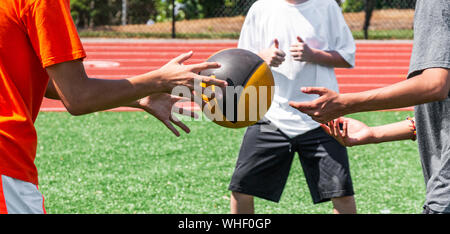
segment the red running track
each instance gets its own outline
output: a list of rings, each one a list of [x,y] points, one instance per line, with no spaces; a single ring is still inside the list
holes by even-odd
[[[236,41],[226,42],[172,41],[84,41],[84,47],[87,53],[87,57],[85,61],[85,65],[87,73],[90,77],[110,79],[119,79],[141,74],[154,70],[164,65],[171,59],[182,53],[190,51],[194,51],[194,55],[187,63],[199,63],[204,61],[212,54],[223,49],[236,47]],[[368,42],[357,43],[356,62],[355,68],[351,69],[336,69],[336,73],[341,92],[343,93],[363,91],[383,87],[404,80],[407,74],[412,47],[412,42],[376,42],[372,43]],[[60,101],[46,99],[45,98],[40,111],[65,111],[64,107]],[[115,111],[128,111],[134,109],[126,108],[119,108]],[[404,108],[400,110],[411,110],[411,108]]]

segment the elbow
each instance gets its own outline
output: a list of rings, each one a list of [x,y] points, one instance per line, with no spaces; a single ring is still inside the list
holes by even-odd
[[[86,110],[86,109],[79,105],[70,104],[66,104],[65,106],[68,112],[73,116],[81,116],[90,113],[90,112]]]
[[[68,107],[66,107],[67,111],[73,116],[81,116],[87,114],[88,114],[88,112],[78,108]]]
[[[75,116],[79,116],[87,114],[92,113],[92,112],[85,103],[89,103],[85,97],[84,96],[86,95],[78,95],[80,96],[70,98],[66,98],[62,100],[67,110],[71,115]]]
[[[354,66],[353,65],[348,63],[349,62],[345,62],[343,65],[343,68],[353,68]]]
[[[433,97],[434,100],[432,101],[443,101],[449,97],[449,93],[448,89],[447,89],[443,87],[439,88],[437,88],[439,89],[435,91]]]
[[[431,86],[428,92],[428,98],[427,102],[433,102],[442,101],[449,97],[449,91],[445,86],[445,85],[439,83],[435,83],[435,84]]]
[[[349,63],[348,61],[341,57],[340,58],[335,64],[334,67],[339,68],[353,68],[354,66],[354,64],[353,63]]]
[[[422,84],[427,84],[430,101],[430,102],[441,101],[445,100],[449,97],[450,85],[450,76],[448,72],[448,70],[438,68],[436,69],[431,69],[425,70],[421,76],[420,76],[423,80],[422,79]]]
[[[450,83],[446,80],[448,79],[436,79],[435,82],[432,82],[432,86],[431,97],[433,100],[431,101],[442,101],[448,98],[449,96],[449,92],[450,86],[449,88]]]

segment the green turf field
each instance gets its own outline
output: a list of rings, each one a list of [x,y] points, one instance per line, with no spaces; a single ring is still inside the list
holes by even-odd
[[[192,133],[178,138],[152,117],[142,112],[104,112],[80,117],[73,117],[66,113],[41,113],[36,123],[39,139],[38,151],[36,161],[40,178],[40,189],[46,198],[46,208],[48,213],[149,213],[165,214],[208,213],[220,214],[229,212],[229,192],[227,188],[235,163],[244,129],[236,130],[222,128],[209,122],[185,122],[191,127]],[[416,143],[411,141],[399,142],[349,148],[350,162],[359,213],[420,213],[424,197],[424,183]],[[303,175],[298,158],[294,162],[286,188],[278,204],[259,199],[255,200],[256,213],[331,213],[331,203],[313,205]],[[373,125],[402,120],[413,113],[407,112],[374,112],[352,115],[350,116]]]

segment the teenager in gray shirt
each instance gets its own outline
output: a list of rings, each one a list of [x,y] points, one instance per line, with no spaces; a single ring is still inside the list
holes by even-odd
[[[426,200],[424,206],[424,213],[450,213],[450,79],[450,5],[448,0],[417,0],[416,7],[414,29],[414,44],[409,73],[407,80],[383,88],[357,93],[338,94],[328,89],[315,87],[302,88],[302,92],[310,94],[317,94],[321,96],[312,102],[291,102],[290,105],[309,115],[315,120],[327,125],[322,125],[325,129],[343,144],[348,146],[405,139],[415,139],[416,129],[417,127],[417,137],[426,185]],[[370,128],[358,121],[347,118],[334,119],[347,114],[359,112],[405,107],[415,106],[415,119],[406,120],[398,123]],[[344,125],[342,132],[337,128],[340,123]]]

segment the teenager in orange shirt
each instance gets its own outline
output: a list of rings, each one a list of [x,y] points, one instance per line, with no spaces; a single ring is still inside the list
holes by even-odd
[[[169,94],[174,87],[181,85],[194,90],[194,84],[202,82],[212,85],[226,86],[226,82],[198,75],[201,70],[220,67],[218,63],[206,63],[191,65],[182,64],[192,56],[192,52],[181,55],[159,69],[142,75],[120,80],[108,80],[88,78],[85,72],[82,61],[86,55],[71,17],[69,0],[1,0],[0,5],[0,213],[45,213],[42,196],[37,188],[38,180],[37,171],[34,161],[36,152],[37,138],[34,123],[37,117],[43,97],[61,99],[69,112],[74,115],[80,115],[127,105],[142,108],[158,118],[177,135],[179,135],[172,123],[177,125],[187,132],[190,130],[182,123],[172,118],[170,114],[171,104],[180,98]]]

